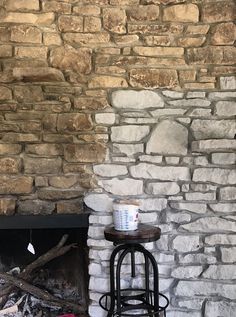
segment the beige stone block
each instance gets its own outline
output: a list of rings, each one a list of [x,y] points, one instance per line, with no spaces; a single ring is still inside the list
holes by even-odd
[[[210,26],[206,24],[207,25],[200,25],[202,24],[194,25],[190,25],[192,24],[188,25],[186,30],[186,34],[196,34],[203,35],[207,34],[207,33],[209,30]]]
[[[115,43],[120,46],[122,46],[138,44],[139,40],[139,36],[137,35],[123,35],[119,36],[115,36],[114,39]]]
[[[105,8],[107,9],[103,9],[103,27],[109,31],[120,34],[122,34],[126,33],[126,13],[124,9],[120,8]]]
[[[231,21],[235,20],[236,16],[236,7],[234,2],[229,0],[230,1],[221,1],[219,2],[215,1],[207,3],[203,3],[202,10],[202,22],[215,23],[227,21]]]
[[[171,46],[172,40],[171,36],[165,35],[149,35],[144,37],[145,44],[149,46]]]
[[[39,134],[25,133],[20,133],[8,132],[10,133],[5,133],[2,139],[5,142],[36,142],[40,140],[40,136]]]
[[[99,143],[95,143],[91,144],[87,143],[88,144],[69,144],[65,146],[64,151],[65,160],[68,162],[73,162],[90,163],[94,162],[99,163],[103,162],[105,160],[106,152],[106,148],[103,144]]]
[[[46,47],[24,46],[18,46],[16,47],[15,48],[15,55],[20,58],[29,58],[42,59],[46,59],[47,57],[47,49]]]
[[[110,4],[116,6],[126,6],[137,5],[139,4],[139,0],[110,0]]]
[[[3,194],[28,194],[32,192],[33,186],[33,179],[32,177],[20,176],[16,177],[6,176],[0,176],[0,193]]]
[[[12,99],[12,93],[10,89],[4,86],[0,86],[0,100],[7,100]]]
[[[166,57],[168,56],[172,57],[172,56],[176,57],[180,57],[184,54],[184,50],[183,48],[175,47],[151,47],[137,46],[133,48],[134,53],[144,56],[162,56]]]
[[[42,88],[37,86],[26,86],[20,85],[22,86],[15,86],[14,89],[14,94],[17,101],[22,102],[24,101],[25,103],[30,102],[36,102],[41,101],[44,99],[42,91]]]
[[[11,13],[7,13],[5,17],[2,18],[2,22],[9,23],[23,24],[27,24],[27,23],[36,25],[49,26],[53,23],[55,18],[54,13],[47,13],[39,14],[27,13],[9,12]]]
[[[22,146],[19,144],[0,144],[0,151],[1,155],[12,154],[19,154],[21,152]]]
[[[59,114],[58,117],[57,125],[57,129],[59,132],[70,131],[68,132],[82,131],[91,130],[92,128],[92,123],[91,116],[86,114],[80,113],[72,113],[70,114]]]
[[[92,53],[91,49],[85,48],[80,48],[76,49],[68,45],[63,46],[56,48],[51,51],[50,61],[52,66],[58,68],[62,70],[71,70],[75,72],[84,74],[88,74],[91,72],[92,68]]]
[[[36,155],[41,156],[57,156],[62,155],[63,151],[63,149],[61,145],[59,144],[54,144],[48,143],[50,144],[45,143],[43,144],[29,144],[25,146],[25,152],[27,153]]]
[[[64,76],[61,71],[58,70],[54,68],[48,67],[41,67],[35,68],[27,67],[25,68],[15,68],[13,71],[13,75],[15,79],[25,82],[56,82],[65,81]]]
[[[60,188],[69,188],[73,186],[77,183],[78,179],[78,177],[74,175],[70,175],[66,176],[51,176],[49,179],[49,185],[53,187]]]
[[[95,72],[98,74],[106,74],[108,75],[112,73],[118,74],[122,74],[126,73],[126,70],[123,68],[116,66],[98,66],[97,68],[96,66]]]
[[[13,215],[15,211],[15,207],[16,203],[15,199],[7,198],[1,198],[0,201],[0,214],[3,215]]]
[[[86,110],[94,111],[95,110],[100,110],[104,109],[109,106],[107,100],[104,98],[92,98],[86,97],[88,98],[82,97],[78,97],[74,99],[74,107],[75,109]]]
[[[197,90],[201,89],[205,90],[203,89],[213,89],[215,88],[215,84],[213,83],[199,83],[195,82],[197,83],[188,83],[184,84],[184,88],[189,89],[197,89]]]
[[[19,159],[8,157],[4,157],[6,158],[0,158],[0,174],[16,174],[20,172],[21,163]]]
[[[0,58],[3,57],[11,57],[12,55],[12,46],[10,45],[0,45]]]
[[[130,83],[132,87],[154,88],[173,88],[177,86],[178,86],[178,80],[177,73],[175,70],[169,69],[157,69],[152,68],[148,69],[132,69],[130,72]]]
[[[207,46],[209,47],[194,48],[188,49],[187,52],[188,57],[190,65],[191,64],[219,64],[230,65],[234,65],[236,58],[236,48],[234,47],[227,46],[223,47],[219,46]]]
[[[43,36],[43,40],[44,44],[48,46],[53,45],[59,45],[57,46],[61,45],[61,38],[59,34],[57,33],[44,33]]]
[[[65,41],[71,44],[79,44],[83,46],[92,45],[92,46],[96,44],[96,45],[105,44],[109,43],[110,39],[110,37],[109,33],[103,32],[99,32],[101,33],[85,33],[81,34],[75,33],[66,33],[63,37]]]
[[[198,47],[200,46],[205,42],[206,38],[207,37],[182,37],[177,40],[177,44],[178,46],[187,47]]]
[[[179,5],[175,5],[164,8],[164,12],[163,19],[165,21],[184,22],[198,22],[199,20],[199,10],[197,6],[198,5],[192,4],[177,4]]]
[[[236,25],[232,22],[228,22],[230,23],[224,23],[218,24],[214,27],[212,36],[211,37],[211,44],[216,45],[229,45],[233,44],[236,38]]]
[[[80,200],[68,201],[62,201],[57,203],[57,213],[60,214],[75,214],[82,213],[83,211],[83,203],[81,198]]]
[[[91,16],[89,17],[85,17],[84,20],[84,32],[97,32],[101,31],[101,19],[97,17],[93,17]]]
[[[49,0],[51,1],[45,0],[43,0],[42,3],[42,8],[44,12],[54,12],[67,14],[71,13],[71,4],[69,3],[67,3],[55,1]]]
[[[174,24],[172,23],[168,25],[169,24],[144,24],[140,23],[136,24],[132,23],[133,24],[128,24],[128,33],[133,34],[139,33],[144,34],[148,33],[151,34],[156,35],[156,34],[160,35],[165,34],[169,35],[170,34],[179,34],[183,32],[183,25],[179,24]]]
[[[9,11],[21,11],[19,10],[28,11],[39,11],[40,7],[39,6],[39,0],[16,0],[18,1],[13,0],[10,0],[6,1],[6,9]]]
[[[15,42],[32,43],[41,43],[42,41],[42,36],[41,32],[38,28],[34,26],[21,25],[19,26],[13,26],[11,29],[11,41]]]
[[[140,6],[132,7],[129,9],[127,11],[128,16],[130,21],[145,21],[149,22],[150,21],[154,21],[158,20],[159,16],[159,6],[155,5],[147,5],[145,6]]]
[[[73,13],[80,15],[89,15],[96,16],[100,15],[100,8],[99,6],[91,5],[85,5],[83,6],[74,6],[73,9]]]
[[[63,32],[83,32],[83,18],[78,16],[64,15],[63,15],[59,17],[58,22],[58,26],[60,31]]]
[[[26,174],[54,174],[60,172],[62,162],[61,158],[46,158],[30,157],[26,157],[25,155],[24,160],[24,170]]]
[[[197,74],[196,70],[181,70],[180,69],[179,74],[180,81],[189,82],[194,81],[196,78],[196,72]]]
[[[81,197],[84,191],[81,189],[60,189],[46,188],[42,188],[44,189],[39,189],[37,193],[38,193],[38,198],[42,200],[63,200]]]
[[[128,87],[127,81],[124,78],[115,76],[96,76],[92,78],[89,83],[89,88],[107,88],[124,87]]]

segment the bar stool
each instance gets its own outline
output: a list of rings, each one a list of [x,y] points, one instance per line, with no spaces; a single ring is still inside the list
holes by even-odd
[[[134,231],[118,231],[111,227],[105,228],[104,234],[106,239],[113,242],[117,246],[113,251],[110,258],[110,292],[104,294],[100,299],[99,303],[102,308],[108,312],[107,317],[149,316],[154,317],[158,317],[165,316],[166,309],[169,304],[169,301],[167,297],[159,292],[159,276],[157,263],[153,255],[140,244],[155,241],[159,239],[161,234],[160,228],[143,224],[139,224],[138,229]],[[121,284],[121,269],[126,255],[130,254],[131,276],[133,279],[136,275],[135,253],[140,253],[144,259],[144,266],[145,288],[128,288],[122,289]],[[160,299],[166,303],[162,307],[160,304]],[[151,280],[153,280],[152,287],[150,285]],[[150,273],[150,268],[151,266],[152,277]],[[117,262],[115,267],[116,260]]]

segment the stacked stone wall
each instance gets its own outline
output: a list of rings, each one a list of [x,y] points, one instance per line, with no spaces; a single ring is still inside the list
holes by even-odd
[[[25,214],[75,213],[82,212],[83,197],[92,211],[89,230],[90,262],[90,316],[95,317],[104,316],[98,305],[98,298],[108,287],[108,260],[113,246],[103,239],[104,226],[112,222],[112,202],[114,198],[134,198],[140,201],[140,221],[162,227],[162,237],[159,242],[147,244],[159,262],[161,278],[161,290],[169,295],[171,303],[167,317],[201,317],[216,316],[233,317],[236,310],[235,264],[236,240],[235,138],[236,92],[235,66],[236,50],[234,46],[236,31],[235,23],[236,12],[235,1],[203,0],[0,0],[0,214],[11,215],[16,213]],[[142,285],[142,269],[138,266],[141,275],[133,281],[133,285]],[[124,273],[123,285],[128,286],[130,282]]]

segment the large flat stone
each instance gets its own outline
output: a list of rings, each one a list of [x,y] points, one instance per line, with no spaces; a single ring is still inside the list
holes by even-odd
[[[124,196],[131,195],[139,195],[143,193],[143,181],[139,180],[135,180],[130,178],[123,179],[121,180],[117,178],[114,178],[110,180],[100,180],[98,183],[101,187],[105,189],[106,191],[115,195],[126,195]]]
[[[122,126],[115,127],[117,126],[115,126],[111,128],[111,140],[114,142],[136,142],[140,141],[149,134],[149,132],[150,128],[148,126],[130,125],[126,125]]]
[[[171,166],[167,167],[168,166],[161,167],[163,166],[157,166],[153,164],[144,163],[140,163],[135,166],[131,166],[130,168],[130,172],[132,176],[137,178],[152,179],[172,181],[185,180],[190,180],[190,172],[189,168],[185,167],[175,167]]]
[[[148,154],[153,153],[165,154],[182,155],[187,155],[188,134],[188,130],[182,125],[174,121],[166,120],[162,120],[157,126],[152,133],[150,138],[147,143],[146,151]]]
[[[173,239],[173,248],[179,252],[190,252],[198,250],[200,247],[200,240],[199,236],[183,235],[179,235]]]
[[[149,194],[156,195],[174,195],[180,192],[180,188],[178,184],[175,182],[152,182],[147,184],[147,191]]]
[[[89,144],[70,144],[66,145],[64,150],[65,160],[69,162],[90,162],[90,163],[94,162],[96,163],[103,162],[105,158],[106,152],[106,148],[103,144],[97,143],[91,144],[87,143]]]
[[[224,231],[229,232],[236,232],[236,228],[235,223],[236,222],[228,220],[216,217],[205,217],[197,220],[191,223],[187,224],[181,225],[180,229],[184,229],[185,231],[194,232],[220,232]]]
[[[198,152],[212,152],[215,150],[221,150],[219,149],[225,150],[227,149],[232,150],[236,149],[236,140],[222,139],[210,139],[208,140],[193,141],[192,144],[192,150]]]
[[[225,280],[232,280],[236,279],[236,265],[223,265],[219,264],[221,265],[210,265],[204,272],[202,276],[204,278],[210,279]]]
[[[113,199],[106,194],[89,194],[85,196],[84,201],[87,206],[92,209],[96,211],[105,212],[111,212],[113,208]]]
[[[65,81],[64,76],[61,71],[58,70],[50,67],[40,67],[36,68],[27,67],[23,68],[14,68],[13,71],[13,75],[16,80],[26,82],[56,82]]]
[[[204,316],[207,317],[217,316],[234,317],[236,309],[236,303],[232,302],[224,301],[211,301],[209,300],[206,302]]]
[[[32,192],[33,186],[33,179],[32,177],[20,176],[15,177],[5,176],[0,176],[0,194],[28,194]]]

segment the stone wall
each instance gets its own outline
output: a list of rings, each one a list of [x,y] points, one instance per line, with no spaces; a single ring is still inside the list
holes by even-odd
[[[235,141],[236,87],[235,70],[236,50],[234,44],[236,29],[233,22],[236,11],[234,1],[188,0],[66,0],[62,1],[36,0],[0,0],[0,214],[75,213],[81,212],[83,199],[93,211],[90,220],[89,236],[90,256],[90,313],[92,317],[104,316],[98,305],[98,299],[108,286],[108,260],[113,246],[102,238],[104,225],[112,223],[111,210],[113,199],[117,197],[131,197],[140,201],[141,221],[158,225],[162,230],[161,241],[147,245],[159,261],[161,277],[161,288],[171,299],[168,317],[233,316],[236,309],[235,265],[236,239]],[[142,275],[133,281],[133,285],[142,285]],[[128,281],[125,274],[123,284],[127,285]]]

